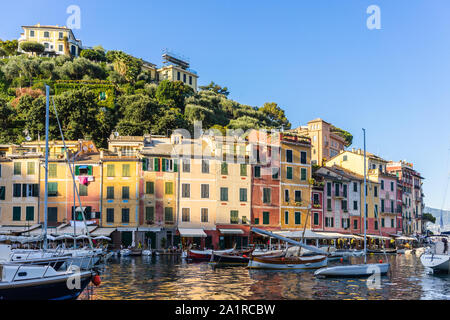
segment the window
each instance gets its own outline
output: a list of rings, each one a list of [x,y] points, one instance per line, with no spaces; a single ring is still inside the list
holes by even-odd
[[[391,203],[391,211],[389,212],[394,213],[395,209],[394,211],[394,202],[392,199],[390,203]]]
[[[339,184],[335,184],[335,196],[338,197],[340,196],[340,191]]]
[[[247,202],[247,190],[248,189],[242,188],[240,190],[240,201],[243,202]]]
[[[279,178],[279,168],[272,168],[272,179],[274,180],[278,180]]]
[[[242,177],[246,177],[247,175],[247,165],[245,164],[240,164],[240,176]]]
[[[223,201],[228,201],[228,188],[220,188],[220,200]]]
[[[327,196],[330,197],[331,197],[332,193],[332,187],[331,183],[327,183]]]
[[[130,164],[123,164],[122,167],[122,177],[128,177],[132,176],[130,174]]]
[[[224,161],[221,165],[221,174],[224,175],[228,175],[228,164],[225,162]]]
[[[57,164],[49,164],[48,170],[48,174],[49,178],[56,178],[57,176]]]
[[[115,165],[112,164],[108,164],[107,167],[107,177],[115,177]]]
[[[392,228],[396,227],[394,225],[394,219],[391,219],[391,228]]]
[[[332,211],[332,201],[331,199],[327,199],[327,211]]]
[[[302,202],[302,192],[300,190],[296,190],[295,193],[295,202]]]
[[[0,186],[0,200],[5,200],[6,192],[6,187],[4,186]]]
[[[57,222],[58,220],[58,208],[56,207],[49,207],[48,210],[48,221],[51,222]]]
[[[13,221],[21,221],[21,207],[13,207]]]
[[[123,208],[122,211],[122,223],[129,223],[130,221],[130,217],[129,212],[131,211],[127,208]]]
[[[346,197],[347,197],[347,188],[348,188],[346,184],[344,185],[343,186],[343,196]]]
[[[190,222],[190,209],[188,208],[182,208],[182,222]]]
[[[114,199],[114,186],[110,186],[108,187],[107,188],[107,199]]]
[[[58,194],[58,183],[56,182],[49,182],[48,185],[48,196],[51,197],[56,197]]]
[[[381,225],[383,229],[385,226],[385,218],[382,218],[381,221]]]
[[[288,163],[292,163],[293,161],[293,151],[291,150],[286,150],[286,162]]]
[[[209,220],[208,213],[208,209],[206,208],[202,208],[201,211],[201,222],[203,223],[207,223]]]
[[[146,181],[146,194],[154,194],[154,182],[152,182],[148,181],[147,183]]]
[[[173,222],[173,208],[171,207],[166,207],[165,210],[165,221],[168,222]]]
[[[202,160],[202,173],[207,174],[209,174],[210,170],[209,167],[209,161],[207,160]]]
[[[289,223],[289,211],[285,211],[284,216],[284,222],[287,226]]]
[[[259,218],[255,218],[254,220],[254,224],[256,225],[260,225],[259,224],[260,219]]]
[[[88,196],[88,187],[86,185],[80,184],[79,185],[79,196]]]
[[[301,158],[300,160],[301,164],[307,164],[307,153],[303,151],[301,153]]]
[[[381,212],[384,213],[385,211],[385,200],[383,199],[381,199]]]
[[[34,30],[30,30],[30,37],[35,37],[35,31]]]
[[[374,215],[376,219],[378,216],[378,205],[375,204],[374,209]]]
[[[22,189],[22,188],[21,184],[13,184],[13,197],[17,197],[15,198],[21,197]]]
[[[59,45],[58,47],[58,51],[61,52],[65,51],[64,50],[64,46],[63,45]]]
[[[202,199],[208,199],[209,197],[209,184],[202,184],[201,187],[201,195]]]
[[[334,218],[332,217],[326,217],[325,220],[325,227],[334,227]]]
[[[179,72],[177,72],[177,81],[180,81],[181,79],[181,73]]]
[[[190,159],[184,159],[182,160],[183,172],[186,173],[190,173]]]
[[[343,156],[343,161],[348,161],[348,156],[346,155]]]
[[[305,168],[301,168],[301,179],[302,181],[306,181],[307,179],[307,169]]]
[[[287,167],[287,171],[286,176],[287,179],[292,180],[293,178],[293,168],[291,167]]]
[[[268,212],[263,212],[263,224],[266,225],[270,224],[270,213]],[[256,224],[256,221],[255,222]]]
[[[168,195],[173,195],[173,182],[165,182],[165,194]]]
[[[319,224],[319,214],[318,212],[314,212],[313,219],[315,227],[316,226],[320,225]]]
[[[154,220],[154,207],[146,207],[145,210],[145,218],[147,223],[152,223]]]
[[[295,223],[296,225],[300,225],[301,223],[301,212],[295,212]]]
[[[14,175],[21,175],[21,163],[19,162],[15,162],[14,165]]]
[[[123,186],[122,189],[122,199],[126,200],[130,199],[129,187],[127,186]]]
[[[342,200],[342,209],[345,213],[346,212],[348,211],[347,204],[347,200]]]
[[[355,220],[353,222],[353,229],[358,229],[358,222],[359,221]]]
[[[256,178],[260,178],[261,176],[261,167],[259,166],[255,166],[254,169],[254,177]]]
[[[374,188],[374,197],[378,197],[378,189],[376,185]]]
[[[182,184],[182,197],[185,198],[190,198],[190,184]]]
[[[353,201],[353,210],[358,210],[358,201]]]
[[[391,182],[391,190],[393,193],[394,189],[394,182]]]
[[[45,32],[44,33],[44,38],[49,38],[50,37],[50,33],[47,31]]]
[[[99,100],[101,101],[105,101],[107,98],[106,92],[100,92],[99,95]]]
[[[114,223],[114,208],[108,208],[107,211],[107,223]]]
[[[75,175],[78,176],[92,176],[93,174],[93,167],[91,166],[76,166],[75,169]]]
[[[377,230],[378,230],[378,221],[374,221],[374,229]]]
[[[263,203],[271,203],[271,189],[269,188],[264,188],[263,191]]]
[[[354,182],[353,185],[353,190],[354,192],[358,192],[358,186],[357,182]]]
[[[32,207],[26,207],[26,221],[33,221],[34,219],[34,209],[36,208]]]
[[[189,76],[189,84],[192,85],[192,76]]]
[[[230,211],[230,223],[233,224],[238,224],[239,222],[239,212],[234,210]]]
[[[35,173],[35,163],[33,162],[28,162],[27,165],[27,175],[34,175]]]
[[[381,180],[381,190],[384,190],[384,180]]]
[[[187,77],[187,75],[185,74],[183,74],[183,82],[186,83]]]

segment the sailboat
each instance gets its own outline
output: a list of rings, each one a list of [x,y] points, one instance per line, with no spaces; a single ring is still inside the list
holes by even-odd
[[[366,134],[365,129],[363,129],[364,137],[364,206],[364,264],[349,265],[341,266],[328,267],[317,270],[313,275],[320,277],[361,277],[370,276],[374,274],[379,274],[383,275],[388,273],[390,267],[390,263],[383,263],[367,264],[367,231],[366,227],[367,215],[366,209],[367,199],[366,200],[367,195],[366,191],[367,181],[367,172],[366,168],[367,164],[366,159],[367,159],[366,152]]]

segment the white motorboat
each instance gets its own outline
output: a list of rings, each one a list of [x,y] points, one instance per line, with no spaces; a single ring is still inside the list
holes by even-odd
[[[269,256],[265,257],[251,256],[248,265],[248,269],[264,269],[287,270],[293,270],[297,269],[301,270],[310,269],[316,269],[321,268],[327,265],[327,257],[323,255],[317,255],[313,256],[307,256],[279,257],[271,257]]]
[[[91,281],[94,274],[90,271],[79,272],[73,271],[59,272],[50,266],[23,265],[5,264],[0,264],[0,300],[71,300],[76,299]]]
[[[315,276],[330,277],[364,277],[369,276],[375,274],[379,274],[383,275],[388,273],[389,269],[389,263],[379,263],[377,264],[363,264],[353,265],[337,266],[324,268],[317,270],[314,274]]]
[[[448,251],[449,250],[445,251],[444,244],[442,241],[435,243],[434,248],[430,248],[427,252],[422,254],[420,257],[421,262],[425,267],[433,269],[433,271],[438,272],[446,272],[450,273],[450,255]]]
[[[129,256],[131,255],[132,251],[133,250],[127,249],[123,249],[121,250],[120,251],[120,256],[124,257]]]
[[[153,252],[152,250],[143,250],[142,252],[142,256],[152,256]]]

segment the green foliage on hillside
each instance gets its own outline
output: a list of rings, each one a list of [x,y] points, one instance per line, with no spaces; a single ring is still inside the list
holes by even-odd
[[[19,55],[0,61],[0,143],[21,143],[24,139],[23,131],[27,130],[33,139],[44,136],[45,116],[45,84],[50,85],[66,139],[77,139],[91,137],[99,147],[106,147],[108,138],[112,131],[117,131],[122,135],[142,135],[146,133],[168,135],[174,130],[180,128],[188,129],[192,133],[195,121],[202,121],[204,129],[214,128],[223,132],[227,129],[278,128],[283,127],[287,130],[291,126],[282,109],[275,103],[267,103],[261,107],[254,107],[241,104],[228,98],[229,93],[228,89],[212,82],[197,93],[190,87],[181,82],[161,81],[158,85],[142,67],[142,61],[120,51],[110,51],[106,53],[100,46],[90,50],[85,50],[81,57],[60,56],[53,58]],[[60,139],[55,116],[51,107],[50,126],[50,139]],[[18,50],[11,44],[12,52]]]
[[[352,145],[353,141],[353,135],[346,131],[342,129],[332,126],[330,131],[336,133],[344,138],[346,143],[345,146],[348,147]]]

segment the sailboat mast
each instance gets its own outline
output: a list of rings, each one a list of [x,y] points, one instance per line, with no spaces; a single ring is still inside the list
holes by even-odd
[[[366,167],[367,166],[366,159],[366,133],[364,128],[363,127],[364,139],[364,192],[364,242],[364,262],[366,265],[367,261],[367,228],[366,230],[367,222],[367,198],[366,200],[367,194],[367,179],[366,174],[367,176]]]
[[[48,249],[47,235],[47,231],[48,199],[48,169],[49,147],[49,92],[50,86],[46,85],[46,109],[45,132],[46,139],[45,148],[45,185],[44,208],[44,224],[43,233],[44,237],[43,241],[43,249],[46,250]]]

